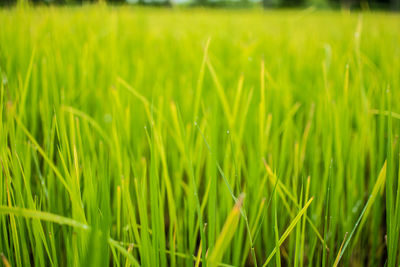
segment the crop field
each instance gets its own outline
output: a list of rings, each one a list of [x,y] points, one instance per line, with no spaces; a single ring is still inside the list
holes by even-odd
[[[34,7],[21,5],[0,10],[0,266],[206,266],[399,266],[400,200],[399,173],[400,123],[400,14],[374,12],[322,11],[311,8],[290,10],[232,9],[144,8],[98,4],[79,7]]]

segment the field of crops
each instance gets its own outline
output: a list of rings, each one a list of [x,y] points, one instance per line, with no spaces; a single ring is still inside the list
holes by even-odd
[[[304,10],[269,11],[255,10],[157,9],[96,5],[80,7],[19,7],[0,10],[0,242],[1,262],[6,266],[294,266],[398,266],[400,219],[399,160],[400,106],[400,14],[362,13]]]

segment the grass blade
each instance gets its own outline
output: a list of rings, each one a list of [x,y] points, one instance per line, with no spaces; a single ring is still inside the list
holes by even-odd
[[[302,216],[306,211],[309,206],[313,200],[313,196],[312,198],[308,200],[308,201],[305,205],[296,216],[292,221],[279,240],[278,244],[279,246],[280,247],[289,235],[296,225],[300,220]],[[275,254],[277,250],[275,247],[273,251],[272,251],[263,265],[263,267],[267,266],[270,261]]]

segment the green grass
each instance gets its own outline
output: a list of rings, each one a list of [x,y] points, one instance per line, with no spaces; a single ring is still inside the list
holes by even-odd
[[[307,10],[267,11],[258,10],[148,9],[99,5],[79,7],[21,7],[0,10],[0,243],[1,261],[4,266],[233,266],[399,266],[400,198],[399,138],[400,130],[400,15],[374,12],[356,13]]]

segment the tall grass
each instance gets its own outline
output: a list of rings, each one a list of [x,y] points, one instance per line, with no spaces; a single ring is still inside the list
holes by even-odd
[[[359,14],[322,11],[239,11],[142,9],[99,5],[67,8],[21,6],[17,8],[0,10],[0,164],[0,250],[3,266],[207,266],[398,266],[400,221],[399,119],[400,79],[400,18],[398,14],[370,13]]]

